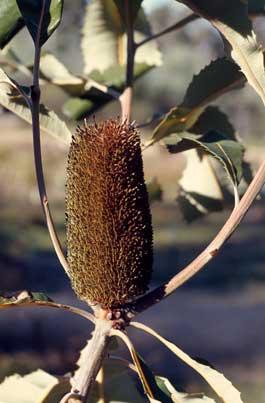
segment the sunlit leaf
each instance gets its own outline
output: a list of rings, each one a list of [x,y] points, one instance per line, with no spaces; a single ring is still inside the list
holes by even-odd
[[[19,93],[10,79],[4,72],[1,68],[0,71],[0,104],[7,109],[11,111],[16,115],[31,124],[31,113],[29,108],[23,97]],[[64,143],[69,144],[71,139],[71,132],[63,121],[52,111],[47,108],[43,105],[41,105],[40,110],[40,124],[41,130],[50,134],[62,140]]]
[[[37,37],[38,27],[40,19],[43,1],[45,2],[44,7],[44,14],[41,27],[40,38],[40,46],[42,46],[53,33],[60,23],[62,15],[63,5],[63,0],[44,0],[40,1],[30,0],[16,0],[21,13],[34,42],[35,42]]]
[[[184,218],[187,222],[191,222],[212,212],[222,211],[223,207],[223,194],[221,185],[210,163],[209,158],[206,154],[201,155],[200,156],[196,150],[191,150],[185,153],[186,159],[186,167],[179,182],[179,192],[177,200]],[[194,180],[195,174],[196,176],[196,180]]]
[[[1,0],[0,5],[0,48],[3,48],[25,24],[20,12],[18,8],[16,0]]]
[[[240,396],[240,392],[233,386],[231,382],[224,377],[224,375],[212,368],[203,364],[199,363],[190,357],[184,352],[175,345],[147,326],[137,322],[131,322],[131,325],[144,331],[150,334],[156,338],[162,343],[179,358],[201,375],[216,393],[224,403],[243,403]]]
[[[196,12],[206,18],[219,30],[222,35],[231,46],[231,55],[234,60],[240,67],[247,79],[249,83],[259,95],[265,104],[265,77],[263,51],[262,47],[257,44],[256,37],[252,27],[251,22],[248,16],[248,2],[240,0],[227,1],[223,0],[217,2],[206,2],[203,0],[178,0],[185,4]]]
[[[40,369],[23,377],[17,374],[11,376],[5,379],[0,385],[0,401],[4,403],[58,403],[63,396],[70,390],[70,385],[68,380],[63,378],[58,378],[47,373]]]
[[[127,43],[125,28],[117,8],[113,0],[109,1],[105,0],[94,0],[86,6],[86,8],[82,33],[82,40],[81,45],[85,66],[85,73],[88,74],[94,70],[104,71],[110,67],[118,65],[125,66],[127,59],[127,53],[126,49]],[[135,59],[135,63],[143,63],[152,66],[161,65],[161,55],[158,50],[155,42],[152,41],[141,48],[137,53]],[[135,39],[140,41],[144,38],[148,29],[148,23],[142,12],[141,19],[136,24]]]

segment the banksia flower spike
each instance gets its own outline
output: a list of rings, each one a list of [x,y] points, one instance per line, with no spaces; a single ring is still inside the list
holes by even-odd
[[[73,137],[68,157],[66,210],[67,222],[67,240],[69,272],[73,288],[79,297],[91,304],[99,304],[104,308],[115,308],[127,302],[144,293],[147,289],[152,270],[152,231],[151,218],[146,187],[144,181],[140,141],[137,131],[132,125],[115,120],[108,120],[101,123],[79,127]]]

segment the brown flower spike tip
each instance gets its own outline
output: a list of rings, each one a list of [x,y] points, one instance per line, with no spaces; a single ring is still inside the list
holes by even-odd
[[[73,288],[79,297],[91,304],[99,304],[104,308],[117,307],[133,299],[146,291],[151,276],[153,256],[152,249],[152,229],[151,218],[146,187],[144,182],[143,167],[139,137],[135,128],[127,123],[121,123],[117,120],[107,120],[102,123],[78,127],[73,137],[69,152],[67,172],[68,172],[66,205],[68,260],[70,268],[69,275],[71,279]]]

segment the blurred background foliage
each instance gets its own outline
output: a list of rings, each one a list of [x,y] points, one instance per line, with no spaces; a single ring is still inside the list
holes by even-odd
[[[265,212],[264,201],[257,201],[240,228],[217,258],[201,273],[159,306],[143,314],[141,318],[194,356],[200,355],[226,374],[242,391],[244,401],[260,403],[265,396],[264,378],[265,372],[264,315],[265,296],[264,245]],[[1,129],[0,144],[0,288],[6,291],[24,288],[46,292],[57,300],[75,304],[76,299],[52,249],[40,208],[34,173],[30,127],[2,107],[0,118]],[[57,312],[30,310],[20,310],[0,313],[0,379],[14,372],[24,373],[39,367],[54,373],[64,373],[73,369],[80,347],[84,345],[87,335],[87,324],[81,319]],[[228,212],[216,213],[188,225],[184,221],[175,202],[178,190],[178,181],[185,166],[185,159],[182,154],[170,154],[158,143],[145,151],[143,156],[147,182],[155,178],[163,187],[163,202],[156,201],[152,204],[155,258],[153,285],[166,280],[198,254],[226,219]],[[206,21],[198,20],[157,40],[164,62],[136,81],[132,116],[139,124],[144,123],[155,113],[165,113],[174,105],[179,105],[193,76],[223,53],[223,46],[219,36]],[[239,91],[233,91],[221,97],[216,103],[228,116],[246,145],[246,158],[256,166],[264,155],[264,131],[265,121],[264,106],[250,87],[246,86]],[[83,20],[82,0],[66,1],[62,23],[45,47],[45,51],[53,52],[74,75],[81,75],[84,68],[80,45],[81,28]],[[62,240],[65,242],[64,203],[67,147],[46,134],[43,138],[44,168],[51,205]],[[176,365],[166,351],[135,333],[138,349],[158,374],[162,374],[192,391],[201,381],[181,365]],[[153,31],[157,32],[187,15],[187,8],[172,1],[144,0],[143,4]],[[46,84],[42,96],[43,102],[66,120],[69,105],[67,93],[51,84]],[[27,32],[23,30],[12,40],[12,50],[30,70],[33,53]],[[119,115],[118,103],[113,101],[95,114],[97,119]],[[265,43],[265,21],[258,17],[254,22],[260,43]],[[16,71],[15,77],[25,85],[30,84],[24,71]],[[141,129],[144,142],[150,137],[150,126]],[[5,66],[6,55],[1,54],[0,65]],[[76,124],[73,118],[68,122],[73,131]]]

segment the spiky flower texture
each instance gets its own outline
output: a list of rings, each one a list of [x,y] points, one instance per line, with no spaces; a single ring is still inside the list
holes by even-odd
[[[83,127],[78,127],[73,137],[68,157],[66,210],[67,222],[67,238],[68,260],[70,268],[69,275],[71,279],[73,288],[80,298],[92,304],[99,304],[104,308],[115,308],[133,299],[146,291],[151,276],[153,255],[152,250],[152,226],[147,192],[144,180],[140,141],[137,131],[132,125],[115,120],[108,120],[98,124],[89,125],[85,123]]]

